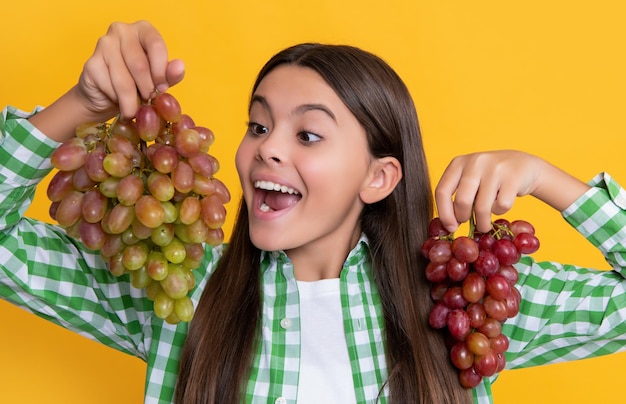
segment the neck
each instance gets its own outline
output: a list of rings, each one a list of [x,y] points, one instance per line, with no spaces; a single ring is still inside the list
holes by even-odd
[[[284,251],[290,259],[294,266],[294,271],[296,279],[302,281],[314,281],[326,279],[338,278],[344,265],[345,260],[352,249],[356,246],[361,234],[360,228],[358,228],[342,243],[337,243],[337,239],[321,241],[298,249]]]

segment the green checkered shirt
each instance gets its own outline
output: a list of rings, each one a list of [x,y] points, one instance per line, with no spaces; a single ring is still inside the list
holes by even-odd
[[[180,353],[187,331],[187,324],[170,325],[155,317],[143,291],[132,288],[127,278],[112,277],[99,255],[86,249],[55,226],[23,217],[38,184],[51,170],[48,157],[57,145],[37,130],[25,119],[30,115],[8,106],[0,118],[0,250],[0,296],[51,321],[111,347],[141,358],[147,362],[145,403],[171,403],[176,380]],[[519,315],[505,324],[502,331],[511,338],[506,367],[512,369],[598,356],[623,350],[626,343],[626,285],[620,273],[626,265],[626,193],[608,174],[601,174],[592,181],[593,188],[563,213],[564,217],[604,254],[615,271],[598,271],[550,262],[536,262],[525,256],[517,266],[522,300]],[[252,403],[295,403],[300,365],[299,297],[292,265],[284,252],[270,252],[262,255],[263,295],[262,342],[254,360],[245,400]],[[341,298],[346,338],[353,374],[354,389],[359,403],[374,403],[387,374],[382,333],[383,321],[379,295],[372,281],[366,238],[362,237],[345,262],[341,275]],[[196,304],[208,279],[222,253],[222,246],[206,250],[203,264],[196,272],[198,284],[191,296]],[[473,391],[475,403],[492,403],[491,385],[493,378],[487,378]],[[388,392],[384,389],[381,403],[388,402]]]

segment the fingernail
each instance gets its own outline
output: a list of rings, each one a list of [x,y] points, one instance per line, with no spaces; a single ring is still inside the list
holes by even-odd
[[[169,87],[167,83],[160,83],[162,84],[158,84],[156,87],[159,92],[163,93],[167,91]]]

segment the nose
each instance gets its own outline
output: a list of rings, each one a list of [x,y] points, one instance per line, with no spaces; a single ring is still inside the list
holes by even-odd
[[[264,137],[258,145],[256,158],[260,161],[275,164],[282,164],[287,161],[288,149],[287,139],[284,135],[276,131],[272,131]]]

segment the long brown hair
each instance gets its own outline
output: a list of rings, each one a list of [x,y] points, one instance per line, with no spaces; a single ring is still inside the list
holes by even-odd
[[[451,366],[441,334],[430,329],[427,319],[431,304],[428,283],[424,276],[425,263],[420,251],[433,212],[432,193],[416,110],[408,89],[395,72],[379,57],[354,47],[341,45],[301,44],[283,50],[270,59],[261,70],[253,87],[253,94],[263,78],[278,65],[292,64],[313,69],[325,79],[364,127],[373,157],[391,156],[398,159],[403,169],[403,178],[389,197],[377,203],[366,206],[361,215],[360,223],[369,240],[373,272],[382,302],[385,321],[385,339],[389,389],[392,403],[461,403],[470,401],[469,392],[459,385],[456,372]],[[252,360],[256,352],[261,316],[260,252],[249,239],[247,210],[242,200],[229,245],[201,297],[182,352],[180,373],[176,390],[176,404],[237,403],[242,401]]]

